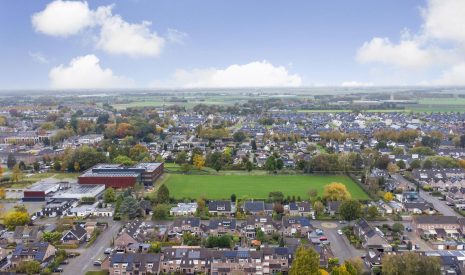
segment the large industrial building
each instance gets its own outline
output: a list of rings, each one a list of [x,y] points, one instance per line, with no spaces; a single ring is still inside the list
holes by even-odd
[[[163,168],[163,163],[140,163],[131,167],[118,164],[99,164],[89,169],[78,178],[78,184],[104,184],[106,188],[110,187],[117,188],[122,188],[133,187],[138,183],[144,184],[146,186],[152,186],[155,180],[162,175],[164,167]]]
[[[61,189],[69,183],[65,182],[58,182],[46,180],[42,181],[40,181],[36,183],[30,187],[25,190],[24,189],[22,201],[45,201],[47,195],[50,195],[56,192]]]

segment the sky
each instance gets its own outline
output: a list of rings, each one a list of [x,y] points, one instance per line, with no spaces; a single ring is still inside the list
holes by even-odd
[[[465,85],[465,0],[379,0],[375,1],[357,0],[236,0],[232,1],[222,0],[149,0],[49,1],[7,0],[0,2],[0,89],[65,89],[250,87],[374,86],[423,85],[427,86],[448,85]]]

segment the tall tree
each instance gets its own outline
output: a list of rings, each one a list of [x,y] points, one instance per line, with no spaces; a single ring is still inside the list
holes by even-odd
[[[120,209],[120,213],[130,219],[132,219],[138,216],[140,207],[137,201],[134,197],[130,196],[126,196],[128,197],[125,197],[121,205]]]
[[[437,275],[441,274],[441,266],[440,262],[439,257],[427,256],[421,255],[417,253],[413,252],[407,252],[400,255],[385,255],[382,260],[383,264],[382,272],[386,275],[396,275],[400,274],[419,275]]]
[[[7,167],[10,169],[12,169],[17,163],[15,156],[11,153],[9,155],[8,153],[7,162]]]
[[[111,203],[116,201],[116,195],[115,190],[111,187],[105,190],[103,197],[105,203]]]
[[[329,184],[324,187],[323,196],[324,199],[328,201],[341,201],[346,200],[351,198],[351,195],[344,184],[335,182]]]
[[[169,202],[169,191],[167,187],[163,184],[159,187],[159,188],[157,192],[157,199],[156,197],[157,203],[165,203]]]
[[[319,263],[320,255],[312,248],[305,248],[304,246],[300,246],[297,250],[289,273],[291,275],[317,275],[319,272]]]
[[[346,200],[341,203],[339,210],[341,215],[344,220],[351,221],[356,219],[360,217],[361,210],[361,206],[359,202],[356,200]]]

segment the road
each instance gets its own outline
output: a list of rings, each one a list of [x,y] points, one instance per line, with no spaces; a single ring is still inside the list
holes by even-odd
[[[100,234],[96,241],[89,248],[74,250],[80,253],[80,256],[70,260],[69,264],[64,266],[64,274],[85,274],[87,271],[92,270],[93,262],[103,255],[104,249],[110,246],[112,240],[114,236],[116,236],[122,224],[117,221],[111,221],[108,228]]]
[[[325,235],[328,239],[330,243],[331,251],[333,252],[334,256],[338,258],[340,263],[344,261],[344,260],[362,256],[366,252],[363,250],[358,250],[351,245],[349,241],[345,235],[339,235],[337,232],[338,230],[347,225],[348,224],[340,224],[337,222],[329,222],[334,224],[337,227],[331,228],[325,227],[321,225],[322,221],[315,220],[312,222],[315,227],[323,230]],[[328,223],[327,221],[323,221],[324,223]]]
[[[435,209],[441,213],[446,216],[455,216],[461,218],[462,216],[456,212],[450,207],[445,204],[445,202],[440,200],[436,197],[432,196],[426,192],[420,189],[419,195],[422,198],[426,201],[432,203]],[[391,176],[398,181],[402,183],[404,183],[411,187],[416,188],[415,184],[409,181],[402,176],[398,174]]]

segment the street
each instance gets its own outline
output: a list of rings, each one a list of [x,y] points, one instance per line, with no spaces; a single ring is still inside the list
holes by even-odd
[[[85,274],[87,271],[92,270],[93,262],[103,255],[104,249],[110,246],[110,244],[113,238],[118,232],[122,224],[118,221],[109,221],[109,227],[99,235],[95,242],[88,248],[84,249],[68,250],[71,251],[75,251],[80,253],[80,256],[77,257],[70,260],[68,265],[64,266],[64,270],[65,274]]]
[[[339,262],[342,262],[347,259],[356,258],[360,257],[364,254],[364,250],[358,250],[351,245],[349,241],[345,235],[339,235],[337,231],[348,224],[340,224],[336,221],[326,222],[322,222],[314,219],[313,224],[314,226],[323,230],[325,236],[329,239],[331,249],[335,257],[339,258]],[[332,224],[331,227],[324,226],[321,224]]]
[[[461,219],[462,216],[456,212],[450,207],[445,204],[445,202],[440,200],[436,197],[432,196],[426,192],[420,189],[419,193],[420,197],[424,199],[426,201],[432,203],[435,209],[444,215],[449,216],[453,216],[460,217]],[[394,174],[396,175],[392,175],[393,178],[402,183],[404,183],[413,188],[416,188],[415,184],[409,181],[402,176],[398,174]]]

